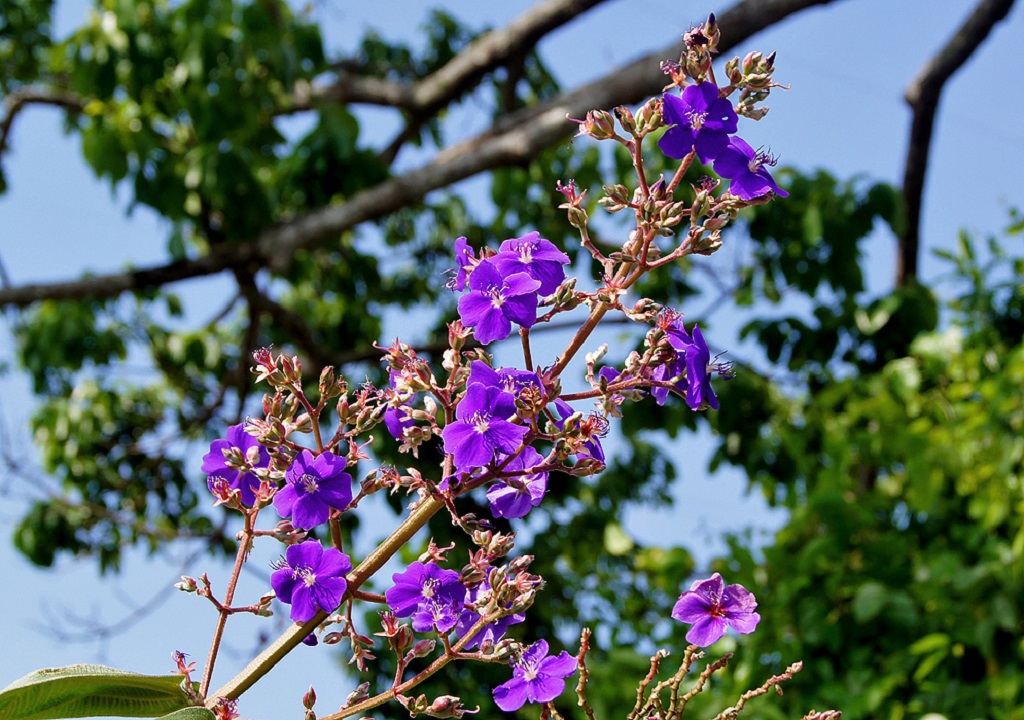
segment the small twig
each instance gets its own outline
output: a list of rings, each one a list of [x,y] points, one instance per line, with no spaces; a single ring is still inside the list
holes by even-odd
[[[577,703],[583,710],[589,720],[595,720],[595,716],[592,708],[587,700],[585,692],[587,683],[589,679],[589,672],[586,663],[586,656],[590,648],[591,629],[587,628],[583,628],[581,632],[580,645],[580,649],[577,658],[577,667],[579,671],[579,679],[575,689],[578,699]]]

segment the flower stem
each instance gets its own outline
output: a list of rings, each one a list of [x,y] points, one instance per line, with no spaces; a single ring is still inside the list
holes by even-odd
[[[217,622],[204,668],[200,688],[200,697],[205,697],[210,685],[214,667],[225,628],[227,619],[232,613],[230,608],[241,572],[242,567],[248,555],[253,535],[253,529],[259,510],[257,509],[245,515],[245,525],[232,572],[223,601],[220,606]]]
[[[321,611],[303,625],[293,624],[286,630],[268,647],[247,665],[239,674],[217,690],[215,694],[207,698],[207,707],[212,708],[219,698],[236,699],[265,675],[327,617],[328,613]],[[431,517],[444,507],[444,503],[439,499],[431,497],[422,501],[404,522],[348,575],[348,589],[342,601],[348,600],[361,585],[378,570],[429,521]]]

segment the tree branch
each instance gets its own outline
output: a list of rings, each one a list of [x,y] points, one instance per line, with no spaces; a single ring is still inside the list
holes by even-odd
[[[998,22],[1006,18],[1015,0],[982,0],[963,24],[950,39],[922,69],[906,90],[905,99],[912,109],[913,115],[905,164],[902,190],[905,222],[903,230],[898,239],[896,286],[900,287],[917,277],[922,199],[935,117],[944,85],[982,44]]]
[[[439,153],[426,165],[383,182],[338,204],[321,207],[282,225],[267,229],[250,242],[214,247],[207,256],[130,271],[72,281],[22,286],[0,290],[0,307],[22,307],[44,299],[109,298],[191,278],[208,275],[255,262],[278,273],[286,269],[297,251],[313,248],[362,223],[374,220],[421,200],[427,193],[497,167],[524,165],[540,151],[572,135],[577,127],[566,120],[567,116],[580,117],[592,109],[636,103],[661,92],[666,80],[658,70],[659,60],[679,56],[678,43],[645,56],[571,92],[502,118],[491,130]],[[724,53],[754,34],[805,8],[828,4],[834,0],[742,0],[718,17],[723,33],[719,48]]]
[[[26,88],[8,94],[4,99],[5,112],[3,117],[0,121],[0,156],[8,149],[8,140],[13,123],[19,113],[30,105],[47,105],[59,107],[78,112],[84,107],[84,102],[77,94],[57,89],[50,89]]]
[[[529,9],[503,28],[489,32],[479,37],[436,72],[414,84],[400,84],[357,75],[344,68],[340,69],[334,83],[320,87],[313,87],[295,99],[294,111],[310,109],[318,102],[357,103],[387,105],[408,111],[415,116],[429,116],[474,86],[485,74],[506,63],[511,58],[527,53],[545,35],[605,0],[546,0]]]

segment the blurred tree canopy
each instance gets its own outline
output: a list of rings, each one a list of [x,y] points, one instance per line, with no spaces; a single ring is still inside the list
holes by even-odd
[[[213,554],[232,550],[234,530],[209,502],[195,459],[203,445],[259,406],[248,372],[250,351],[266,345],[295,350],[312,378],[327,364],[373,373],[384,316],[401,311],[431,319],[422,352],[436,351],[454,304],[437,279],[451,264],[451,242],[463,234],[476,246],[535,229],[575,254],[574,234],[557,209],[556,181],[573,178],[597,200],[600,182],[629,176],[628,162],[564,142],[575,128],[564,120],[660,93],[659,60],[678,56],[679,47],[660,49],[585,86],[564,91],[534,49],[541,38],[601,0],[546,0],[501,30],[472,28],[437,10],[415,48],[370,34],[352,57],[327,57],[317,24],[282,0],[100,0],[87,22],[65,38],[53,38],[47,0],[4,0],[0,17],[0,189],[12,128],[32,105],[58,106],[92,171],[170,222],[163,263],[114,274],[0,288],[0,303],[13,317],[19,360],[39,400],[32,429],[50,491],[29,507],[14,532],[14,543],[33,563],[48,566],[62,553],[93,557],[103,571],[117,571],[123,550],[205,537]],[[789,517],[785,527],[762,549],[739,532],[712,568],[759,591],[763,619],[756,634],[743,637],[729,680],[697,699],[710,712],[798,658],[806,665],[783,697],[753,705],[752,717],[794,717],[799,708],[835,706],[851,718],[905,718],[936,711],[951,717],[1016,718],[1024,712],[1024,259],[1010,250],[1024,226],[1015,214],[1003,242],[963,238],[941,289],[916,279],[920,195],[934,115],[942,86],[1008,11],[1013,1],[983,0],[920,79],[902,188],[788,170],[780,176],[791,197],[751,211],[731,237],[749,243],[749,261],[718,281],[747,318],[743,333],[774,372],[752,359],[720,392],[722,410],[704,416],[647,402],[624,416],[624,450],[600,477],[555,483],[522,550],[550,582],[531,619],[535,636],[588,624],[598,629],[592,700],[599,711],[623,715],[655,644],[682,648],[684,630],[663,620],[695,565],[686,546],[645,547],[624,536],[619,522],[627,502],[668,502],[677,467],[651,432],[677,436],[707,424],[715,434],[714,466],[733,465]],[[724,51],[795,12],[825,0],[742,0],[720,16]],[[877,297],[866,291],[863,243],[880,223],[896,238],[897,282]],[[716,292],[683,262],[639,291],[676,307]],[[176,283],[215,273],[232,283],[232,298],[203,317],[184,314]],[[487,131],[448,146],[443,123],[467,98],[492,114]],[[387,108],[399,120],[393,137],[366,141],[357,107]],[[492,204],[483,208],[454,183],[484,173]],[[144,358],[153,371],[131,382],[119,371],[128,359]],[[461,677],[468,696],[489,677]],[[408,153],[424,160],[409,170]]]

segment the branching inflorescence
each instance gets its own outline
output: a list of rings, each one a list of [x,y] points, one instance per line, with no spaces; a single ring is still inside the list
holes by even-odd
[[[447,285],[458,294],[459,319],[451,323],[440,375],[408,345],[397,340],[383,352],[390,378],[387,387],[364,385],[354,391],[329,367],[320,376],[317,398],[306,394],[299,359],[265,349],[255,352],[253,373],[273,390],[263,400],[263,416],[231,428],[212,445],[202,465],[215,501],[245,517],[234,571],[222,599],[215,598],[209,578],[184,578],[179,588],[211,599],[220,617],[195,700],[223,719],[235,716],[237,698],[298,643],[350,641],[355,667],[367,672],[381,650],[394,654],[395,674],[387,690],[371,695],[369,682],[362,683],[338,710],[318,716],[323,720],[360,716],[393,699],[414,715],[458,718],[469,711],[458,697],[414,695],[412,691],[455,661],[511,664],[512,678],[493,689],[495,705],[508,712],[538,702],[543,717],[558,717],[552,702],[564,692],[567,678],[578,671],[577,698],[589,718],[595,717],[586,697],[590,632],[584,629],[578,656],[550,648],[544,639],[520,641],[505,636],[536,601],[545,581],[530,571],[531,557],[511,557],[516,538],[459,511],[459,498],[480,489],[495,517],[519,519],[543,502],[553,472],[583,478],[603,471],[606,460],[602,440],[623,403],[651,396],[660,406],[675,396],[695,411],[718,407],[712,378],[731,376],[731,367],[714,359],[699,327],[685,327],[681,313],[646,297],[626,303],[631,289],[647,274],[692,254],[709,255],[722,245],[721,231],[743,208],[786,196],[767,169],[776,163],[770,153],[754,149],[736,135],[740,116],[760,120],[773,82],[774,55],[753,54],[725,63],[726,85],[717,83],[711,61],[720,36],[714,16],[686,34],[682,58],[662,65],[670,80],[663,97],[650,99],[637,110],[591,111],[579,124],[579,136],[621,144],[632,158],[638,184],[607,186],[598,203],[610,212],[632,211],[636,223],[619,250],[606,255],[591,241],[585,195],[571,180],[560,186],[568,219],[602,273],[593,292],[580,291],[565,272],[571,258],[536,231],[502,242],[497,250],[471,247],[464,237],[454,240],[454,271]],[[665,650],[651,658],[650,673],[640,680],[631,719],[672,720],[728,661],[728,656],[705,665],[687,690],[681,684],[703,652],[727,632],[753,633],[760,618],[753,594],[739,585],[726,585],[718,573],[684,591],[670,615],[692,625],[677,673],[658,680]],[[212,675],[227,617],[235,613],[271,614],[272,594],[244,608],[232,605],[237,579],[256,538],[272,537],[287,546],[269,581],[296,624],[231,682],[213,691]],[[355,566],[343,549],[340,519],[368,495],[382,490],[411,496],[408,518],[373,552]],[[473,545],[462,568],[450,560],[454,547],[435,547],[393,577],[383,596],[360,589],[434,515],[444,509]],[[568,395],[561,392],[561,379],[609,312],[649,326],[641,351],[633,351],[619,368],[601,364],[604,346],[585,355],[587,390]],[[352,489],[369,431],[382,425],[402,452],[417,455],[424,443],[441,440],[445,456],[435,474],[384,466],[368,472],[354,497]],[[559,355],[538,363],[531,345],[531,327],[571,313],[581,317],[578,328]],[[495,367],[485,346],[508,338],[517,326],[525,359],[521,367]],[[681,162],[671,178],[648,176],[641,147],[656,132],[661,152]],[[381,604],[379,644],[355,626],[354,603]],[[747,693],[718,717],[733,717],[751,697],[769,692],[800,669],[799,663]],[[702,177],[687,191],[679,187],[695,158],[712,166],[719,178]],[[257,528],[264,511],[280,516],[273,529]],[[315,692],[303,698],[306,719],[314,719]],[[585,413],[568,402],[590,401],[596,409]],[[187,678],[192,669],[178,654],[179,671]]]

